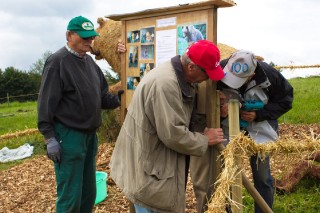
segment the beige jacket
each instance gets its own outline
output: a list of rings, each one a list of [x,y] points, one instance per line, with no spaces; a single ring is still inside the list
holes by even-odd
[[[131,202],[135,203],[158,212],[175,212],[180,213],[185,211],[185,162],[186,155],[202,156],[206,151],[208,146],[208,139],[200,133],[196,133],[190,132],[188,128],[193,107],[194,95],[194,88],[184,80],[179,56],[175,56],[172,60],[165,63],[152,70],[141,81],[135,91],[124,122],[118,137],[110,162],[111,176],[117,185]]]

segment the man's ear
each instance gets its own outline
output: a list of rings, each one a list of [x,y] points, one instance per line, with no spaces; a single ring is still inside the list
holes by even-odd
[[[192,62],[191,61],[188,65],[188,67],[190,70],[190,72],[194,72],[195,69],[194,68],[195,64]]]

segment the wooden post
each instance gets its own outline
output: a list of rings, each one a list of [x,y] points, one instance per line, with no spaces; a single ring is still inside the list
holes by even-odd
[[[120,118],[121,124],[124,122],[127,110],[126,111],[127,97],[127,93],[126,86],[127,88],[126,81],[126,54],[120,54],[120,64],[121,62],[120,69],[120,75],[122,90],[123,88],[124,92],[121,96],[121,103],[120,114]],[[122,21],[121,24],[121,41],[125,43],[126,39],[126,22]]]
[[[9,94],[8,92],[7,94],[7,99],[8,107],[10,105]]]
[[[235,162],[236,162],[237,170],[237,174],[235,178],[235,184],[231,187],[231,191],[232,199],[237,205],[232,204],[231,208],[233,213],[241,213],[243,212],[242,195],[242,182],[241,167],[242,163],[240,157],[236,157]],[[230,141],[240,133],[239,110],[239,101],[236,99],[231,99],[230,98],[228,107],[229,135]]]
[[[245,187],[251,196],[252,196],[256,203],[257,203],[264,213],[270,213],[274,212],[272,210],[261,196],[260,194],[255,188],[252,184],[250,180],[246,177],[246,176],[242,171],[242,183]]]

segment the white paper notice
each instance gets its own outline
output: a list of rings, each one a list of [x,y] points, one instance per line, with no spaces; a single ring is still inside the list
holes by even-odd
[[[161,19],[157,20],[157,26],[158,28],[163,27],[171,26],[176,25],[176,17],[171,17],[173,18],[169,18]]]
[[[157,66],[170,59],[176,55],[176,45],[177,33],[176,29],[170,29],[172,30],[167,30],[157,31],[156,34],[156,66]]]

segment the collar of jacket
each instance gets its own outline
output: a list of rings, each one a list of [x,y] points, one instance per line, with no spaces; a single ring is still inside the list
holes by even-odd
[[[183,72],[183,70],[179,55],[175,56],[176,57],[171,58],[171,62],[176,74],[180,88],[182,93],[184,103],[185,102],[192,101],[193,99],[193,93],[191,90],[191,89],[193,86],[186,82]]]
[[[258,62],[255,72],[255,74],[251,80],[247,83],[245,84],[246,90],[247,91],[252,88],[256,86],[260,87],[261,88],[266,88],[270,86],[271,84],[263,67],[264,63],[263,65],[264,62]]]
[[[68,51],[69,52],[79,58],[84,58],[86,55],[82,57],[83,56],[79,56],[81,55],[68,46],[68,44],[66,44],[65,47]]]

